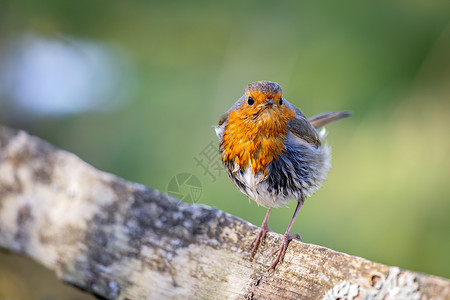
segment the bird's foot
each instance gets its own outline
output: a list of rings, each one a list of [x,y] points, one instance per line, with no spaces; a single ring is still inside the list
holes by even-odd
[[[270,270],[274,270],[277,264],[282,262],[284,258],[286,251],[290,241],[294,239],[298,239],[298,240],[302,241],[300,234],[296,233],[298,234],[290,235],[285,235],[284,238],[283,244],[280,246],[281,247],[274,252],[273,252],[272,256],[276,254],[278,251],[278,255],[269,269]]]
[[[271,230],[266,223],[266,225],[263,224],[263,225],[260,229],[259,233],[257,234],[253,240],[250,245],[251,248],[252,246],[251,258],[253,259],[259,246],[264,240],[267,232],[271,231]]]

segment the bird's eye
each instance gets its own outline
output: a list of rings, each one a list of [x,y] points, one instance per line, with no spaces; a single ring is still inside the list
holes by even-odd
[[[283,105],[283,100],[284,99],[280,98],[279,103],[280,106]]]
[[[249,105],[253,105],[254,103],[254,99],[252,97],[248,97],[248,103]]]

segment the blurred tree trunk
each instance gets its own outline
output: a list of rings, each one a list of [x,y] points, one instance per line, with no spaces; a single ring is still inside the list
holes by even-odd
[[[185,299],[277,299],[450,299],[450,280],[375,263],[318,246],[295,241],[291,242],[284,261],[272,272],[267,271],[273,258],[270,254],[279,246],[282,236],[271,232],[253,260],[249,260],[249,245],[258,228],[222,211],[201,205],[189,205],[160,192],[135,183],[127,182],[113,175],[95,169],[72,154],[55,148],[47,143],[24,132],[0,127],[0,247],[29,256],[56,272],[61,279],[86,291],[107,299],[160,299],[164,298]]]

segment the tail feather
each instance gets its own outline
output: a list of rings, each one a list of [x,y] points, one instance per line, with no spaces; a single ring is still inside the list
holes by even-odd
[[[343,118],[349,117],[353,113],[350,111],[344,111],[340,112],[330,112],[317,115],[310,118],[308,120],[311,125],[317,129],[322,127],[332,122],[339,120]]]

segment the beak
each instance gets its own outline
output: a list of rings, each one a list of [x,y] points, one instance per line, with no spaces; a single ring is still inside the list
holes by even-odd
[[[268,105],[272,106],[274,104],[273,99],[266,99],[265,101],[265,105],[270,106]]]

